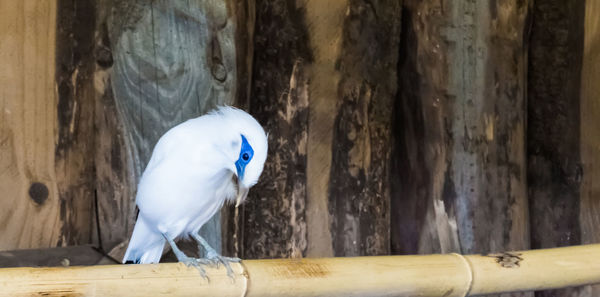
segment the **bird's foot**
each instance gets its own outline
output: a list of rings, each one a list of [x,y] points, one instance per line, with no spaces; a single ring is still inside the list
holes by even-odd
[[[208,281],[210,281],[205,269],[201,266],[205,265],[210,264],[203,261],[205,259],[199,259],[185,256],[184,258],[178,260],[184,264],[188,267],[194,267],[200,272],[201,276],[207,280]]]
[[[210,262],[212,265],[216,265],[217,269],[221,263],[227,270],[227,275],[233,280],[235,279],[233,271],[231,267],[230,263],[237,263],[241,262],[241,258],[231,257],[224,257],[213,251],[209,251],[206,255],[206,260]]]

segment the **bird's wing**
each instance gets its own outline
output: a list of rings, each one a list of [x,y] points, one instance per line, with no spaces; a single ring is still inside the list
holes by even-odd
[[[232,174],[223,163],[228,161],[225,156],[215,151],[212,142],[196,138],[191,140],[188,132],[182,129],[172,129],[160,139],[156,146],[150,161],[140,181],[136,199],[140,211],[150,224],[173,229],[176,234],[193,220],[207,221],[228,196],[233,195],[231,188]]]

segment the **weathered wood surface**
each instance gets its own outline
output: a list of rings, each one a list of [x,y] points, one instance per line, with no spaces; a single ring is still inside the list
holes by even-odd
[[[336,97],[331,102],[337,105],[338,109],[334,117],[328,205],[330,216],[334,256],[349,256],[389,254],[390,250],[390,187],[391,133],[393,104],[397,88],[397,80],[396,76],[400,33],[400,2],[396,0],[375,2],[365,1],[349,1],[344,17],[340,55],[335,65],[340,74],[340,81],[335,85]]]
[[[584,1],[537,1],[534,6],[529,61],[528,116],[528,170],[530,210],[532,229],[532,248],[543,248],[579,244],[581,240],[578,220],[580,184],[582,174],[580,152],[580,82],[582,62]]]
[[[56,245],[60,239],[60,200],[56,183],[54,144],[56,124],[56,110],[57,96],[54,82],[55,72],[56,2],[20,1],[2,1],[0,5],[0,35],[2,39],[0,46],[0,59],[3,65],[0,69],[0,101],[2,105],[0,113],[0,172],[1,176],[0,189],[2,196],[0,211],[0,233],[5,238],[0,243],[2,249],[27,248]],[[26,19],[36,20],[33,22],[25,22]]]
[[[396,86],[395,70],[397,58],[396,49],[399,37],[400,7],[398,1],[386,1],[376,4],[360,1],[283,1],[257,1],[253,84],[250,109],[266,127],[270,134],[269,156],[261,181],[251,192],[249,201],[244,210],[243,249],[242,255],[246,258],[386,254],[389,250],[389,192],[387,164],[390,156],[392,103]]]
[[[584,124],[580,119],[581,98],[580,93],[584,35],[584,21],[585,1],[547,1],[535,1],[532,12],[532,23],[529,54],[527,138],[528,185],[531,229],[531,247],[537,249],[581,244],[580,207],[581,181],[584,174],[581,161],[581,136],[580,129]],[[540,292],[535,293],[537,297],[588,296],[589,288],[583,287]]]
[[[92,231],[89,216],[92,210],[93,167],[84,160],[94,149],[88,142],[92,127],[90,89],[91,85],[85,81],[91,70],[85,62],[90,59],[86,54],[90,49],[90,36],[86,36],[86,25],[77,24],[74,15],[78,13],[88,13],[85,5],[75,7],[67,1],[3,1],[0,5],[0,59],[2,66],[0,72],[0,189],[2,195],[0,202],[0,249],[33,248],[91,242]],[[65,12],[57,21],[57,7]]]
[[[580,114],[581,124],[580,128],[581,152],[581,160],[583,168],[583,176],[581,182],[580,218],[582,243],[600,243],[600,195],[600,141],[600,131],[598,123],[600,116],[600,66],[600,2],[592,0],[587,0],[585,4],[584,40],[583,53],[583,63],[581,81],[581,93]],[[600,296],[600,284],[589,288],[589,296]]]
[[[403,37],[400,68],[400,97],[397,103],[397,151],[394,172],[400,176],[394,185],[392,207],[392,252],[397,253],[461,252],[466,253],[492,252],[510,249],[527,249],[529,245],[529,225],[525,168],[525,107],[528,20],[530,1],[415,1],[407,0],[404,7]]]
[[[334,147],[333,136],[334,115],[338,106],[331,100],[337,96],[337,89],[331,87],[338,84],[340,80],[340,74],[337,68],[336,63],[340,53],[342,39],[341,38],[347,1],[309,1],[306,7],[306,17],[319,25],[311,26],[311,34],[308,35],[314,61],[311,66],[311,78],[309,86],[310,94],[306,172],[307,178],[307,201],[306,205],[307,243],[306,256],[311,257],[330,257],[334,255],[333,248],[331,241],[332,236],[330,223],[328,203],[331,165],[332,165],[331,148]]]
[[[94,2],[90,0],[72,2],[74,1],[60,0],[58,4],[56,44],[57,48],[56,63],[56,86],[58,93],[57,111],[58,119],[58,135],[55,152],[56,174],[61,209],[60,218],[64,222],[61,231],[61,239],[58,246],[86,244],[93,242],[97,234],[93,224],[96,177],[93,156],[95,152],[94,139],[95,92],[93,82],[94,62],[94,49],[95,13]]]
[[[106,52],[110,58],[106,62],[99,61],[97,75],[100,79],[99,95],[106,103],[104,112],[118,110],[118,122],[114,122],[116,115],[110,116],[99,114],[98,122],[101,128],[99,142],[102,152],[97,158],[102,164],[99,182],[98,202],[102,220],[100,228],[105,249],[109,249],[127,238],[132,229],[135,216],[132,194],[156,143],[162,134],[172,127],[188,119],[202,115],[216,106],[246,100],[248,89],[248,73],[252,65],[247,53],[251,48],[251,30],[246,27],[252,16],[245,8],[251,7],[251,2],[233,1],[116,1],[103,1],[101,15],[106,24],[100,24],[99,32],[106,28],[106,38],[100,37],[98,41],[100,53]],[[216,250],[221,250],[221,232],[220,215],[217,215],[203,227],[201,233]],[[120,188],[110,183],[124,177],[129,182],[117,182]],[[105,68],[112,67],[108,74]]]
[[[296,256],[302,256],[305,252],[307,243],[305,210],[306,204],[306,155],[308,108],[308,83],[307,66],[312,59],[308,44],[306,27],[303,10],[295,6],[292,1],[284,0],[271,1],[257,0],[256,7],[255,53],[250,104],[250,111],[265,128],[269,135],[269,146],[268,157],[259,183],[251,189],[247,202],[243,207],[240,226],[239,253],[243,258],[274,258]]]

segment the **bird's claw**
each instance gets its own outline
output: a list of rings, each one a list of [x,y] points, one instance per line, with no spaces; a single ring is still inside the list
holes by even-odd
[[[209,252],[206,256],[206,260],[210,261],[212,264],[218,268],[220,264],[223,264],[227,271],[227,275],[233,280],[235,280],[234,274],[232,269],[230,263],[237,263],[241,262],[241,259],[233,257],[225,257],[220,255],[215,252]]]
[[[190,257],[183,258],[180,262],[184,263],[187,267],[195,267],[200,273],[202,277],[208,281],[210,281],[205,269],[201,266],[204,264],[205,265],[208,263],[203,263],[203,259],[199,259]]]

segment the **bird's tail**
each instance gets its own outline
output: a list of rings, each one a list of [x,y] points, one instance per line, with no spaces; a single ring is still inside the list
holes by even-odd
[[[161,257],[165,243],[165,239],[161,234],[150,228],[144,218],[140,215],[137,220],[127,249],[123,259],[123,263],[132,262],[136,264],[141,264],[158,263]]]

